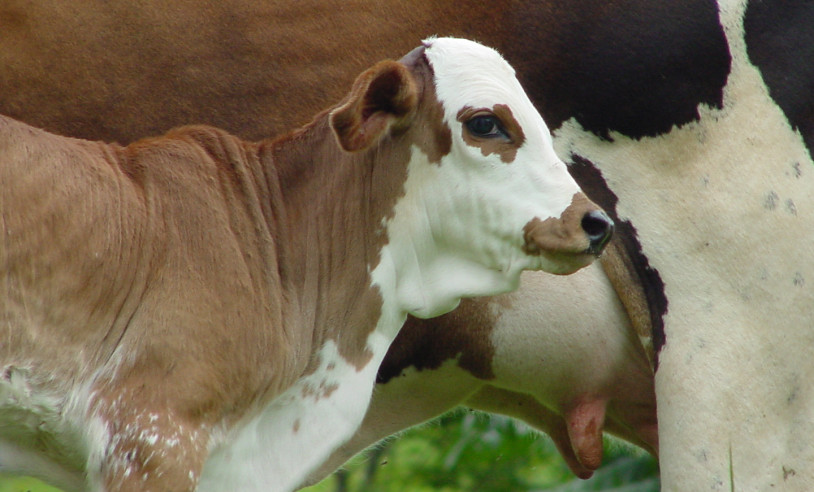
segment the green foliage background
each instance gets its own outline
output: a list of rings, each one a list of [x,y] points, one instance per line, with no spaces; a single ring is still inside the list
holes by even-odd
[[[505,417],[461,410],[445,415],[426,425],[407,431],[397,438],[391,438],[352,460],[346,467],[318,484],[303,490],[310,492],[494,492],[583,492],[592,491],[615,492],[657,492],[659,488],[658,468],[655,460],[644,452],[615,440],[606,439],[604,464],[590,480],[579,480],[572,475],[550,440],[521,423]],[[0,476],[0,492],[60,492],[30,478]]]
[[[603,467],[589,480],[578,480],[569,470],[549,438],[512,419],[469,411],[458,411],[446,415],[424,426],[404,432],[398,439],[391,438],[352,460],[345,468],[318,484],[303,490],[310,492],[497,492],[544,491],[567,492],[599,491],[610,492],[655,492],[659,490],[658,466],[655,459],[643,451],[614,439],[606,439]]]

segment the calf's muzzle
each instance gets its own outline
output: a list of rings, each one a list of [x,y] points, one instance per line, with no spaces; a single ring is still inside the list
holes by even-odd
[[[526,224],[523,230],[524,236],[524,251],[529,255],[546,257],[551,263],[559,265],[559,270],[551,273],[570,273],[585,266],[602,253],[613,233],[614,224],[611,218],[598,206],[581,193],[576,193],[571,203],[563,212],[560,217],[550,217],[544,220],[536,218]]]

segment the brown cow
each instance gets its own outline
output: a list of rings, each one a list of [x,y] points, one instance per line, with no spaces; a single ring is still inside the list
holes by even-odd
[[[522,270],[540,269],[565,275],[590,263],[608,241],[613,223],[582,194],[553,150],[548,129],[521,89],[510,66],[494,51],[467,40],[430,39],[399,62],[384,61],[359,75],[348,97],[304,128],[280,139],[250,143],[208,126],[186,127],[124,147],[57,136],[5,117],[0,118],[0,334],[3,372],[0,381],[0,446],[6,470],[33,473],[71,490],[290,490],[356,430],[363,417],[381,360],[408,314],[433,317],[453,309],[463,296],[492,294],[516,288]]]

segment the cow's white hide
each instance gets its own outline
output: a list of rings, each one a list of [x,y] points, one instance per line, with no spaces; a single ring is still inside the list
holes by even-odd
[[[555,146],[562,157],[577,154],[595,163],[618,199],[619,218],[631,220],[650,264],[661,273],[669,306],[664,318],[666,339],[656,375],[662,484],[663,490],[810,490],[814,485],[814,309],[814,259],[814,165],[798,132],[794,131],[770,96],[758,70],[747,60],[742,25],[745,3],[741,0],[721,4],[721,17],[732,55],[732,69],[725,91],[722,111],[699,106],[700,121],[677,128],[663,136],[633,140],[612,132],[613,142],[602,141],[570,121],[555,133]]]

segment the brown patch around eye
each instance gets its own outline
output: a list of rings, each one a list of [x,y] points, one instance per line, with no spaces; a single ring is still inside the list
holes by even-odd
[[[483,108],[479,109],[464,107],[458,112],[457,119],[460,123],[465,123],[475,116],[483,114],[491,114],[500,120],[502,127],[508,135],[508,139],[500,138],[483,138],[472,135],[464,124],[462,128],[462,138],[467,145],[480,148],[484,156],[495,154],[499,155],[503,163],[510,163],[514,161],[517,151],[525,141],[524,132],[507,105],[497,104],[491,109]]]

